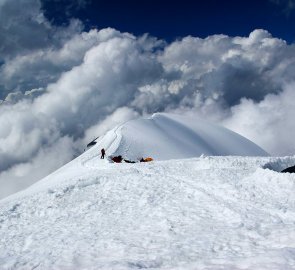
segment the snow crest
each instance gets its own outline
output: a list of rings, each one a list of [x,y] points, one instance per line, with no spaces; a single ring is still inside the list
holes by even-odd
[[[164,113],[158,113],[147,119],[138,119],[127,122],[120,126],[112,130],[99,140],[96,146],[98,152],[102,148],[106,148],[108,155],[120,155],[129,160],[137,161],[143,157],[151,157],[157,160],[177,159],[184,158],[198,157],[202,155],[215,156],[237,155],[238,156],[267,156],[268,154],[257,145],[243,137],[223,127],[208,122],[198,118]]]

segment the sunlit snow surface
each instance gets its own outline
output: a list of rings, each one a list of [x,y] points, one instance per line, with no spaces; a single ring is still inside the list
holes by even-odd
[[[137,160],[143,157],[150,156],[157,160],[163,160],[196,157],[203,154],[208,155],[219,155],[262,156],[268,155],[264,150],[252,142],[241,136],[223,127],[208,122],[199,118],[162,113],[160,114],[154,114],[150,119],[139,119],[128,122],[110,131],[106,136],[99,139],[98,143],[101,148],[106,147],[109,154],[121,155],[128,159]]]
[[[295,157],[276,158],[272,157],[204,156],[196,158],[158,161],[147,163],[123,164],[111,164],[99,157],[100,143],[104,143],[108,153],[126,149],[122,141],[124,135],[118,128],[115,133],[110,133],[95,146],[76,159],[54,173],[22,192],[0,201],[0,269],[188,269],[295,269],[295,176],[291,174],[282,174],[277,172],[284,168],[295,164]]]

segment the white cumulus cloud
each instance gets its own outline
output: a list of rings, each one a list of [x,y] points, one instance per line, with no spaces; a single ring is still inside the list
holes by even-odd
[[[20,17],[21,11],[14,1],[0,0],[0,27],[7,27],[0,30],[0,58],[0,97],[2,101],[0,108],[0,173],[1,197],[5,196],[30,184],[45,176],[83,151],[89,141],[99,136],[117,124],[142,115],[163,111],[193,112],[224,125],[254,141],[274,155],[283,155],[294,154],[295,146],[294,138],[295,130],[292,117],[294,113],[293,105],[295,86],[294,82],[295,66],[295,47],[282,40],[275,38],[265,30],[255,30],[246,37],[231,37],[224,35],[213,35],[204,39],[188,36],[169,44],[148,35],[138,37],[128,33],[123,33],[110,28],[82,32],[81,22],[73,21],[68,27],[58,28],[54,27],[44,18],[39,0],[22,0],[28,7]],[[32,36],[36,35],[36,43],[31,47]],[[11,44],[15,36],[17,40],[16,44]]]

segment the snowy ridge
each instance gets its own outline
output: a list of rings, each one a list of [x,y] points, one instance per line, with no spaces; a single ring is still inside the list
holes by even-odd
[[[189,153],[190,140],[198,137],[203,151],[210,149],[216,153],[221,151],[231,151],[229,147],[236,145],[235,151],[246,151],[244,146],[251,147],[251,152],[265,153],[262,149],[242,137],[231,132],[198,122],[193,125],[190,120],[168,116],[157,115],[150,119],[128,122],[110,131],[98,140],[96,145],[71,162],[24,191],[0,201],[0,269],[140,269],[144,268],[163,269],[295,269],[295,174],[282,174],[278,171],[295,164],[295,157],[204,156],[187,159],[169,159],[175,155],[197,154],[196,149]],[[103,145],[107,150],[107,154],[124,154],[129,158],[152,153],[156,159],[168,159],[150,163],[116,164],[100,159],[100,149]],[[216,134],[225,141],[226,148],[219,147]],[[149,145],[155,138],[162,143],[155,147]],[[180,135],[189,141],[175,143]],[[207,137],[211,145],[205,144]],[[165,140],[161,136],[168,133]],[[144,141],[148,148],[140,144]],[[140,125],[146,132],[141,132]],[[167,150],[167,156],[162,150]]]
[[[102,148],[106,149],[108,155],[121,155],[127,159],[136,161],[143,157],[151,156],[156,160],[160,160],[175,159],[197,157],[203,154],[208,155],[222,156],[226,155],[249,156],[267,156],[268,154],[261,148],[245,138],[223,127],[208,122],[198,118],[164,113],[158,113],[147,119],[138,119],[124,123],[124,124],[108,132],[105,136],[100,139],[95,147],[98,151]]]
[[[46,178],[22,193],[1,201],[0,222],[0,264],[2,269],[136,269],[144,268],[161,269],[295,269],[295,197],[295,177],[290,174],[281,174],[268,168],[282,168],[295,164],[295,157],[276,158],[270,157],[202,157],[188,160],[174,160],[133,164],[109,164],[104,160],[97,159],[95,168],[92,158],[83,164],[76,161],[63,170]]]

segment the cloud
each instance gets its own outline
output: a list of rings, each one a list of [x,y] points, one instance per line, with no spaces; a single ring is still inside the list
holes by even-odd
[[[268,94],[261,102],[257,103],[250,99],[242,99],[241,103],[231,108],[231,115],[224,120],[224,125],[237,132],[256,142],[270,152],[281,156],[293,154],[295,153],[295,143],[293,143],[293,137],[295,133],[295,127],[292,123],[295,112],[295,109],[293,101],[295,97],[295,82],[286,86],[282,92],[276,95],[272,94]]]
[[[39,0],[22,0],[16,1],[0,0],[0,74],[1,78],[0,85],[0,99],[4,99],[7,94],[12,91],[19,91],[24,92],[32,88],[45,87],[48,83],[56,80],[60,73],[70,68],[79,60],[72,56],[67,55],[67,50],[75,51],[77,53],[83,53],[83,45],[75,40],[75,38],[83,39],[84,37],[76,36],[82,32],[82,25],[80,21],[72,19],[67,26],[53,26],[44,15],[41,9],[41,4]],[[72,48],[73,42],[78,48]],[[58,51],[59,55],[54,55]],[[59,49],[63,46],[63,50]]]
[[[47,38],[51,35],[53,29],[40,10],[41,6],[40,2],[37,0],[26,0],[15,1],[1,0],[0,5],[0,58],[10,57],[16,54],[34,49],[43,47],[51,41]]]
[[[49,83],[56,82],[61,75],[63,73],[70,70],[75,66],[81,65],[86,52],[94,46],[103,41],[103,37],[98,36],[96,30],[92,30],[88,32],[81,32],[73,33],[70,39],[66,40],[61,46],[52,46],[47,48],[37,49],[22,55],[7,60],[0,70],[1,81],[0,86],[3,88],[2,97],[8,92],[12,90],[24,93],[29,89],[34,88],[46,87]],[[79,24],[76,29],[80,29]],[[69,27],[73,27],[71,24]]]
[[[110,28],[83,32],[80,23],[76,21],[64,28],[57,29],[44,19],[41,24],[53,38],[45,44],[41,42],[34,47],[14,48],[6,48],[11,35],[8,30],[3,43],[9,57],[3,56],[3,63],[0,69],[0,82],[2,103],[0,107],[0,183],[3,187],[1,196],[5,196],[30,184],[45,176],[83,151],[87,143],[119,123],[143,115],[161,111],[177,111],[183,113],[195,112],[205,118],[221,123],[247,137],[262,146],[273,155],[293,154],[295,147],[294,139],[295,133],[292,117],[294,110],[291,102],[294,98],[295,46],[273,37],[266,30],[255,30],[247,37],[229,37],[225,35],[214,35],[203,39],[189,36],[169,44],[148,35],[137,37],[129,33],[123,33]],[[42,14],[40,2],[31,0],[27,0],[27,4],[36,5],[34,15]],[[35,28],[35,22],[24,28]],[[64,37],[58,42],[54,38],[58,36]],[[13,10],[10,14],[15,14],[20,11]],[[20,43],[24,42],[19,35]]]
[[[43,147],[39,149],[36,154],[28,161],[21,163],[19,163],[0,173],[0,198],[1,198],[21,190],[34,183],[38,180],[49,174],[57,168],[61,166],[73,158],[74,154],[73,147],[73,141],[68,137],[63,137],[58,140],[53,144],[48,147]]]

